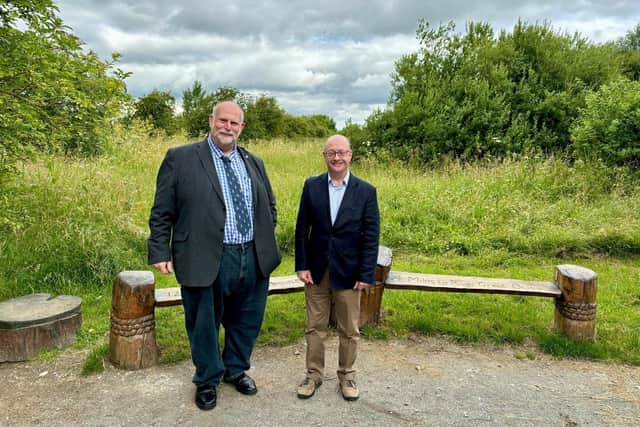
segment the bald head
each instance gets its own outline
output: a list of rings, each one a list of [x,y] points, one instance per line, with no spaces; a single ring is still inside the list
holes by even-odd
[[[218,113],[221,109],[228,111],[234,111],[239,114],[241,123],[245,122],[244,121],[244,113],[242,109],[236,102],[232,101],[223,101],[214,105],[212,111],[213,118],[217,117]]]
[[[325,152],[327,150],[329,146],[338,145],[345,147],[347,147],[343,149],[350,150],[350,142],[348,138],[342,135],[338,134],[330,136],[325,143],[324,148]]]

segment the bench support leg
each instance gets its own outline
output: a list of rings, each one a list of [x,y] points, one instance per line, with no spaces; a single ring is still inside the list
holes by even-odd
[[[110,339],[110,360],[116,367],[133,370],[149,367],[158,364],[158,350],[156,345],[154,307],[155,301],[155,282],[153,274],[147,271],[125,271],[118,274],[113,286]]]
[[[390,249],[383,246],[379,246],[378,258],[375,273],[375,278],[376,282],[375,286],[365,289],[361,292],[359,325],[378,325],[381,320],[381,306],[384,289],[384,284],[389,274],[392,261],[392,253]]]
[[[596,335],[596,312],[597,274],[591,270],[583,267],[572,265],[558,265],[555,272],[555,282],[563,294],[555,300],[554,326],[557,331],[573,339],[580,340],[594,340]]]

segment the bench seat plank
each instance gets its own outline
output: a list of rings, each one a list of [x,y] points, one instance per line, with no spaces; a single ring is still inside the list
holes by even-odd
[[[297,276],[293,275],[289,276],[271,277],[269,285],[269,295],[278,294],[285,294],[305,291],[304,290],[304,284],[298,280]],[[178,287],[173,287],[171,288],[159,288],[155,289],[155,306],[160,307],[174,306],[182,304],[180,288]]]
[[[385,289],[403,289],[407,290],[498,294],[550,297],[555,298],[561,296],[561,291],[553,282],[490,278],[412,273],[391,271],[385,283]],[[287,276],[271,277],[269,285],[269,295],[294,293],[304,291],[304,286],[295,275]],[[162,288],[155,290],[155,305],[159,307],[181,305],[180,287]]]
[[[278,294],[285,294],[299,292],[303,292],[305,284],[298,279],[296,275],[291,275],[288,276],[271,277],[269,285],[269,295]]]
[[[385,283],[385,289],[399,289],[425,291],[432,291],[478,293],[503,294],[548,297],[556,298],[561,295],[560,289],[552,282],[489,278],[462,276],[427,274],[411,273],[391,271]]]
[[[181,305],[182,301],[180,287],[173,287],[171,288],[157,288],[154,290],[155,300],[155,306],[160,307],[166,307],[170,306]]]

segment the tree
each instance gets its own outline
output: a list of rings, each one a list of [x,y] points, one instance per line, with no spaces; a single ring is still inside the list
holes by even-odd
[[[212,94],[207,94],[199,81],[195,81],[191,88],[183,92],[183,111],[182,116],[184,129],[190,137],[201,137],[209,131],[208,118],[211,112],[212,106],[214,102]]]
[[[222,86],[209,95],[199,81],[195,81],[192,87],[183,93],[183,112],[181,120],[183,126],[190,136],[195,137],[201,136],[209,131],[208,118],[213,106],[222,101],[233,101],[239,104],[245,113],[245,127],[242,134],[243,140],[267,139],[277,137],[325,137],[336,132],[335,122],[331,117],[324,115],[293,116],[285,112],[274,97],[266,95],[252,97],[232,87]]]
[[[135,104],[135,111],[132,117],[152,123],[154,130],[163,130],[169,135],[175,134],[177,128],[177,124],[174,116],[175,102],[175,98],[168,92],[153,90],[152,92],[139,98]]]
[[[238,89],[228,86],[222,86],[217,89],[212,95],[212,104],[209,108],[211,110],[214,105],[224,101],[232,101],[237,102],[240,106],[244,108],[246,102],[244,99],[244,95],[240,93]]]
[[[626,35],[618,40],[617,45],[622,51],[622,65],[623,73],[629,78],[633,80],[640,81],[640,24],[637,24],[633,30],[628,31]]]
[[[13,170],[17,161],[29,159],[38,152],[59,152],[88,155],[102,152],[107,141],[107,132],[111,121],[118,117],[129,100],[124,83],[128,74],[114,68],[119,56],[114,53],[110,62],[102,62],[94,52],[83,52],[80,40],[72,34],[57,15],[58,8],[50,0],[24,1],[5,1],[0,4],[0,180]]]
[[[618,43],[621,48],[626,51],[633,51],[640,52],[640,23],[638,23],[634,29],[627,32],[626,35],[619,40]]]
[[[314,114],[316,115],[307,116],[311,126],[311,130],[312,134],[309,136],[318,137],[327,137],[332,134],[336,133],[336,125],[334,120],[330,117],[326,115],[320,114]]]
[[[194,137],[201,137],[209,131],[208,118],[212,111],[213,106],[223,101],[235,101],[246,110],[247,101],[247,97],[241,93],[238,89],[227,86],[222,86],[212,93],[208,94],[199,81],[195,81],[191,89],[183,92],[183,106],[182,123],[189,136]]]
[[[246,125],[243,134],[246,139],[265,139],[283,135],[284,129],[284,117],[286,113],[278,104],[275,98],[267,95],[261,95],[254,99],[249,101],[245,108],[245,121]]]

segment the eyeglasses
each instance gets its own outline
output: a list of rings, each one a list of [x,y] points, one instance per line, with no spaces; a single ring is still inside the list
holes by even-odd
[[[347,156],[348,154],[352,154],[350,150],[339,150],[337,151],[333,150],[323,151],[324,156],[328,158],[332,158],[337,155],[339,158],[343,158]]]

